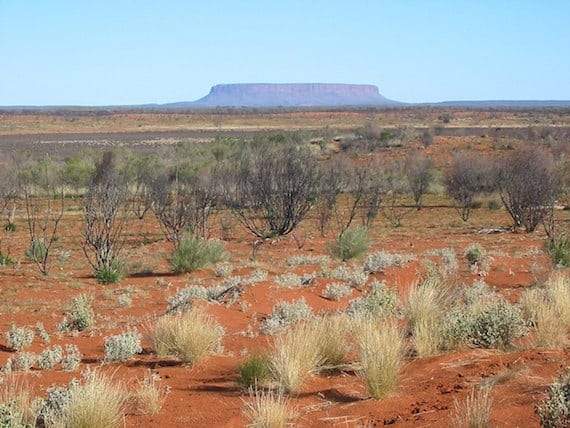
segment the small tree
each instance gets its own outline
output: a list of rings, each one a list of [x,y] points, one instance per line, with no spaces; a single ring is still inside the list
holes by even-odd
[[[382,199],[381,173],[382,169],[380,164],[374,161],[370,161],[365,163],[353,164],[345,163],[343,175],[345,183],[343,191],[346,196],[346,204],[335,206],[334,213],[338,235],[342,235],[351,225],[353,221],[359,213],[362,219],[363,225],[369,226],[373,221],[377,217]]]
[[[176,164],[173,168],[162,172],[151,183],[150,190],[151,206],[161,225],[167,239],[177,247],[186,231],[198,234],[204,238],[207,233],[207,220],[215,204],[217,195],[211,175],[207,172],[199,175],[189,177],[180,175],[178,167]]]
[[[95,164],[92,157],[85,153],[81,153],[83,154],[70,157],[64,160],[62,175],[64,182],[71,191],[72,189],[74,196],[83,194],[88,187],[95,168]]]
[[[342,160],[335,160],[337,161],[327,163],[319,169],[318,189],[318,193],[316,209],[319,228],[322,237],[325,235],[325,231],[329,224],[337,207],[338,199],[342,192],[346,190],[348,179],[348,170],[346,162]]]
[[[409,190],[403,163],[399,161],[394,161],[384,166],[383,176],[384,200],[382,213],[386,217],[393,227],[400,227],[403,219],[407,215],[413,210],[408,206],[403,203],[403,199]]]
[[[407,183],[412,195],[417,209],[420,210],[422,206],[422,199],[433,180],[433,163],[430,158],[418,151],[414,151],[405,159],[404,171],[407,181]]]
[[[120,269],[120,261],[119,257],[125,241],[123,232],[125,224],[128,218],[127,213],[127,183],[125,177],[118,170],[115,156],[113,152],[106,152],[96,167],[87,192],[84,199],[84,205],[85,225],[83,231],[83,237],[82,248],[97,277],[107,282],[104,278],[118,278],[117,274]]]
[[[548,215],[552,211],[559,188],[559,181],[554,168],[554,163],[551,156],[541,149],[526,147],[515,150],[502,160],[498,173],[498,181],[501,199],[512,218],[516,227],[523,227],[528,232],[533,232],[536,228]]]
[[[468,220],[476,197],[485,191],[492,189],[493,177],[492,179],[493,172],[489,162],[482,159],[473,154],[461,152],[454,155],[451,165],[445,175],[445,183],[448,195],[455,201],[455,205],[463,221]]]
[[[265,142],[256,144],[255,150],[245,149],[238,158],[227,164],[220,175],[225,204],[234,214],[241,223],[256,236],[264,238],[286,235],[292,231],[306,215],[313,204],[317,193],[317,168],[315,158],[305,149],[292,143],[277,145]]]
[[[63,217],[65,205],[65,186],[60,166],[56,164],[47,157],[39,162],[34,162],[20,169],[20,189],[24,200],[30,243],[27,255],[38,267],[42,274],[47,275],[49,270],[49,263],[52,246],[56,242],[58,229],[60,222]]]
[[[125,159],[123,169],[128,180],[129,198],[129,203],[132,213],[141,221],[151,208],[152,203],[151,190],[152,188],[151,184],[153,180],[157,175],[157,171],[160,165],[155,155],[132,153]]]

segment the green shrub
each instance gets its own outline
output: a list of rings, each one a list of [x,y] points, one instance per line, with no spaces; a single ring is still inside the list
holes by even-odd
[[[118,282],[124,277],[125,271],[125,267],[123,263],[118,260],[114,260],[110,266],[102,266],[95,270],[95,277],[100,284],[113,284]]]
[[[0,266],[11,266],[15,264],[15,261],[8,255],[1,252],[0,253]]]
[[[182,240],[179,245],[172,254],[170,261],[173,272],[180,273],[191,272],[202,267],[219,262],[225,259],[225,254],[223,246],[221,242],[207,240],[193,235],[189,235]]]
[[[561,236],[561,237],[552,239],[548,241],[547,246],[547,250],[554,264],[558,266],[566,267],[570,267],[570,238],[566,236]]]
[[[36,262],[40,262],[44,260],[46,256],[47,248],[44,242],[37,240],[32,240],[30,247],[26,251],[26,257],[30,260]]]
[[[477,244],[473,244],[467,248],[465,252],[465,256],[470,266],[473,266],[479,264],[483,261],[485,257],[485,253],[484,249]]]
[[[238,370],[239,372],[238,383],[242,386],[246,388],[259,386],[269,378],[271,373],[271,361],[267,356],[261,355],[255,355],[250,357],[239,366]]]
[[[468,342],[471,334],[472,321],[469,313],[466,313],[464,308],[455,308],[450,312],[444,316],[441,325],[442,329],[440,346],[442,350],[452,350]]]
[[[17,228],[16,224],[11,222],[9,222],[4,226],[4,230],[7,232],[16,232]]]
[[[506,348],[510,347],[515,339],[523,335],[525,331],[525,323],[520,309],[503,299],[499,298],[498,299],[485,305],[481,308],[476,310],[471,321],[469,336],[473,345],[485,348]]]
[[[495,211],[500,209],[501,208],[501,204],[496,200],[494,199],[490,199],[487,204],[487,208],[492,211]]]
[[[355,227],[357,228],[348,229],[339,235],[333,244],[331,244],[329,249],[332,256],[341,260],[344,261],[363,255],[368,249],[369,245],[368,232],[366,228],[362,227]]]
[[[538,406],[537,410],[540,420],[541,426],[547,428],[558,428],[570,426],[570,370],[563,375],[553,384],[549,388],[548,393],[548,397]]]

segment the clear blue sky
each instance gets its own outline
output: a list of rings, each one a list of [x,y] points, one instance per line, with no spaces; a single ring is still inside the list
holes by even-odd
[[[0,105],[77,104],[89,105],[120,104],[192,100],[205,95],[212,84],[239,82],[316,82],[376,84],[385,96],[398,100],[412,102],[467,99],[570,99],[570,0],[497,1],[410,1],[260,0],[256,1],[188,0],[0,0]]]

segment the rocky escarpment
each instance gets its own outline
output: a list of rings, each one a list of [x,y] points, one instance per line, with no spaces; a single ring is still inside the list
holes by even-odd
[[[192,103],[176,103],[179,105],[213,107],[305,107],[325,106],[329,107],[342,106],[384,106],[400,104],[382,96],[379,92],[377,87],[373,85],[304,83],[300,84],[222,84],[213,86],[208,95]]]

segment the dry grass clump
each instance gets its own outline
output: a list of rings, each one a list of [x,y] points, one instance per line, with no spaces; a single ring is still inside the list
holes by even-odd
[[[490,393],[491,392],[490,388],[482,387],[478,388],[473,388],[467,397],[464,402],[455,401],[454,406],[454,426],[460,428],[487,428],[491,427],[491,413],[492,399]]]
[[[316,371],[319,366],[322,362],[321,347],[319,340],[321,336],[321,325],[317,323],[313,323],[303,322],[296,325],[275,338],[274,346],[274,350],[271,356],[271,370],[273,376],[281,388],[288,393],[295,393],[299,391],[307,377]]]
[[[19,380],[17,376],[11,375],[4,378],[0,386],[0,422],[2,426],[13,427],[22,427],[35,426],[37,418],[37,410],[34,405],[30,392],[27,386]]]
[[[570,276],[560,272],[552,275],[546,283],[546,289],[553,306],[558,314],[561,322],[567,329],[570,328]]]
[[[349,343],[347,337],[351,327],[351,321],[348,316],[342,314],[319,317],[312,321],[316,335],[316,340],[319,346],[320,362],[321,367],[329,369],[337,367],[343,363],[350,349]]]
[[[209,316],[202,310],[198,308],[194,308],[191,310],[180,314],[170,315],[166,315],[158,319],[152,333],[152,340],[156,353],[161,356],[175,356],[185,363],[194,364],[206,356],[215,352],[220,349],[223,335],[223,329]]]
[[[151,373],[149,369],[149,372],[145,378],[139,381],[138,387],[131,397],[131,400],[134,408],[140,413],[150,415],[156,415],[161,409],[168,393],[169,392],[168,387],[163,387],[159,385],[160,377],[156,374]]]
[[[365,381],[368,392],[374,399],[381,399],[391,393],[397,386],[403,355],[404,346],[403,333],[395,321],[391,320],[382,323],[378,323],[368,319],[361,322],[356,335],[358,340],[360,359],[362,365],[361,374]]]
[[[449,307],[450,299],[450,293],[448,288],[443,282],[439,276],[431,275],[419,285],[413,288],[409,293],[406,304],[405,311],[409,321],[415,348],[420,357],[425,357],[435,355],[442,349],[444,338],[443,327],[444,317]]]
[[[522,297],[520,303],[525,319],[530,325],[534,327],[536,345],[542,347],[551,347],[564,346],[567,341],[567,335],[570,328],[570,278],[560,273],[555,273],[546,283],[544,288],[535,288],[527,290]]]
[[[244,412],[250,423],[248,425],[249,427],[260,428],[284,428],[289,426],[290,422],[295,416],[295,412],[288,402],[282,392],[278,392],[254,390],[250,390],[250,400],[246,405]]]
[[[46,426],[82,428],[109,428],[122,426],[124,422],[124,411],[127,395],[121,384],[114,383],[112,378],[99,372],[91,372],[86,374],[83,383],[72,384],[68,391],[67,400],[60,413],[52,414],[51,418],[46,422]]]

